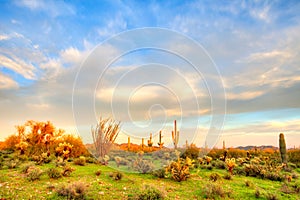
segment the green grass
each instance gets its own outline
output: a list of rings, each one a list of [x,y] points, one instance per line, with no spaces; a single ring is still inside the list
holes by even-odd
[[[212,183],[209,179],[209,175],[213,172],[219,173],[223,177],[227,172],[226,170],[212,169],[214,170],[200,169],[195,169],[191,171],[191,177],[186,181],[180,182],[176,182],[170,179],[160,179],[155,177],[150,174],[124,173],[123,179],[115,182],[108,174],[117,170],[106,166],[102,166],[94,164],[88,164],[85,166],[78,166],[68,162],[75,170],[70,177],[63,177],[59,179],[50,179],[45,172],[39,180],[31,182],[27,180],[24,174],[22,174],[22,168],[25,164],[15,169],[4,169],[0,170],[0,198],[9,199],[64,199],[56,195],[55,190],[63,185],[67,185],[79,181],[84,182],[87,187],[87,199],[128,199],[128,197],[133,197],[142,189],[143,185],[149,185],[159,190],[165,195],[165,199],[205,199],[204,189],[208,184]],[[235,175],[232,180],[228,180],[222,179],[215,182],[222,186],[225,192],[231,194],[224,199],[255,199],[255,191],[258,187],[261,193],[261,199],[266,199],[266,193],[276,194],[279,199],[299,199],[298,194],[286,194],[280,191],[283,182],[265,180],[251,177],[239,176]],[[49,168],[54,167],[54,163],[49,163],[38,167],[44,171]],[[245,183],[246,179],[253,184],[248,188]],[[100,176],[96,176],[95,172],[100,169],[102,172]],[[290,184],[294,184],[297,180],[292,180]]]

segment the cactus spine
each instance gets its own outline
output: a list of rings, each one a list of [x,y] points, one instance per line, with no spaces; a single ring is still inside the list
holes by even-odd
[[[282,163],[286,163],[285,164],[287,163],[287,159],[286,146],[284,135],[283,133],[280,133],[279,138],[279,142],[280,152]]]
[[[162,141],[162,136],[163,138],[161,131],[159,133],[159,140],[158,144],[160,148],[162,148],[164,143]]]
[[[177,131],[177,124],[175,119],[174,121],[174,131],[172,131],[172,138],[175,149],[177,149],[177,147],[179,139],[179,131]]]
[[[151,147],[152,147],[153,143],[152,140],[152,133],[150,133],[150,139],[146,142],[148,142],[148,146]]]

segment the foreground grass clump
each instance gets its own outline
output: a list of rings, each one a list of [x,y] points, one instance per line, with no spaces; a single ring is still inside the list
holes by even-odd
[[[164,199],[164,197],[162,193],[162,192],[155,188],[148,185],[146,185],[143,190],[138,193],[135,198],[131,198],[133,199],[140,200],[160,200]]]
[[[29,181],[41,180],[40,179],[41,175],[42,177],[43,172],[40,168],[36,167],[32,166],[34,167],[30,167],[27,169],[27,173],[26,176]]]
[[[56,191],[58,196],[60,196],[64,197],[68,199],[72,199],[76,200],[77,199],[79,200],[86,199],[86,184],[82,182],[77,182],[70,184],[67,186],[64,185]]]

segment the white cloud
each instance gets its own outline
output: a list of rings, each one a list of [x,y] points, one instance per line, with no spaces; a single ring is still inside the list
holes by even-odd
[[[7,76],[3,75],[5,74],[0,73],[0,89],[17,89],[18,87],[18,83],[11,78]]]
[[[87,56],[87,52],[82,52],[77,49],[78,48],[71,47],[70,48],[63,50],[60,53],[60,57],[64,63],[78,64],[82,62],[85,57]]]
[[[10,36],[6,35],[0,35],[0,42],[2,40],[6,40],[10,39]]]
[[[23,76],[24,78],[33,80],[37,78],[35,72],[36,71],[34,66],[30,63],[28,63],[14,56],[11,58],[9,58],[3,55],[0,55],[0,63],[5,67],[10,69]]]

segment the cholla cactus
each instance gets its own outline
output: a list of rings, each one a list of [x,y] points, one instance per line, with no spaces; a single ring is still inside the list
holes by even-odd
[[[16,144],[16,147],[19,151],[20,149],[20,155],[23,155],[25,152],[28,146],[28,143],[23,141],[19,142],[21,143]]]
[[[212,160],[212,157],[209,156],[205,156],[204,158],[208,166],[208,163],[209,165]]]
[[[63,160],[67,160],[70,156],[73,146],[74,145],[72,145],[68,143],[64,142],[65,143],[59,143],[59,145],[56,149],[56,152],[58,155],[63,157]]]
[[[225,160],[226,165],[230,174],[232,175],[232,172],[233,170],[236,165],[235,158],[231,158],[230,160],[229,158]]]

